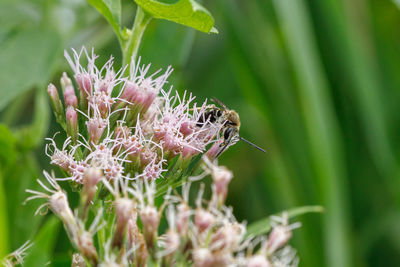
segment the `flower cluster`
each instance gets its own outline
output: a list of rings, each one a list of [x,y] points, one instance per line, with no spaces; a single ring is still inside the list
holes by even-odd
[[[246,224],[237,222],[230,208],[225,205],[228,189],[233,173],[225,167],[217,164],[215,156],[220,154],[223,142],[220,136],[224,129],[225,121],[211,121],[209,113],[210,106],[205,102],[198,107],[192,95],[185,93],[182,97],[172,91],[172,87],[165,89],[171,70],[149,74],[150,65],[140,66],[139,62],[117,72],[114,71],[112,58],[100,69],[94,64],[97,56],[83,49],[78,53],[73,50],[73,57],[65,55],[74,72],[75,87],[65,72],[61,78],[62,100],[55,85],[49,85],[48,91],[56,119],[68,134],[62,145],[58,145],[54,138],[49,138],[45,150],[53,165],[59,167],[63,177],[55,178],[55,174],[44,173],[47,183],[37,180],[46,192],[27,190],[31,195],[26,201],[41,198],[46,200],[38,209],[37,214],[50,209],[63,223],[70,240],[76,250],[72,260],[72,266],[140,266],[154,265],[171,266],[175,265],[212,266],[297,266],[295,251],[286,245],[298,224],[289,225],[285,215],[275,218],[269,236],[255,237],[246,232]],[[62,187],[63,180],[68,180],[79,192],[79,204],[72,208]],[[197,192],[190,190],[192,183],[211,175],[211,186],[207,188],[203,182]],[[83,67],[81,61],[87,59],[87,66]]]
[[[38,208],[37,214],[43,208],[50,208],[60,219],[63,223],[72,243],[78,252],[74,257],[73,262],[81,262],[85,259],[94,266],[146,266],[151,263],[166,266],[185,264],[202,267],[213,266],[297,266],[296,252],[287,245],[292,235],[292,229],[299,227],[298,223],[289,225],[285,214],[280,217],[273,217],[272,229],[269,235],[255,238],[246,234],[246,224],[237,222],[232,213],[232,209],[224,205],[224,192],[233,174],[224,167],[217,166],[208,161],[204,167],[213,179],[211,187],[211,197],[208,201],[204,196],[205,187],[202,183],[200,189],[194,196],[194,201],[191,201],[190,193],[191,182],[184,184],[180,194],[169,192],[162,197],[161,204],[157,204],[157,185],[155,180],[139,179],[134,180],[120,179],[108,180],[99,169],[92,169],[87,175],[87,182],[82,189],[80,206],[74,213],[69,205],[66,193],[62,190],[53,175],[43,172],[49,186],[38,180],[47,193],[27,190],[31,195],[27,200],[42,198],[48,200]],[[96,211],[96,216],[89,221],[86,210],[90,205],[99,186],[107,192],[105,199],[97,199],[103,206]],[[101,249],[97,249],[95,245],[96,236],[103,236],[110,232]],[[160,227],[163,220],[167,223],[168,227]],[[77,263],[72,266],[83,266]]]
[[[116,73],[113,68],[113,61],[112,57],[100,70],[95,66],[96,54],[89,55],[86,50],[82,49],[79,54],[73,50],[73,59],[65,52],[67,59],[75,73],[74,77],[79,90],[75,90],[70,78],[64,73],[61,80],[64,101],[63,105],[56,88],[53,84],[49,84],[48,91],[56,118],[66,131],[68,136],[61,149],[57,147],[54,139],[48,139],[49,143],[46,148],[46,153],[50,158],[52,163],[63,169],[69,176],[63,179],[69,179],[82,185],[85,171],[92,167],[101,169],[109,181],[121,176],[126,178],[142,176],[148,179],[155,179],[161,177],[165,166],[173,159],[179,156],[181,164],[187,164],[197,155],[205,151],[208,145],[218,140],[223,123],[198,122],[208,107],[206,102],[198,108],[192,95],[180,97],[177,93],[172,94],[172,87],[167,91],[162,90],[172,69],[168,68],[165,73],[160,74],[160,70],[148,76],[150,65],[140,67],[139,63],[130,67],[128,77],[122,75],[128,70],[123,69]],[[84,69],[80,63],[82,55],[86,55],[88,66]]]

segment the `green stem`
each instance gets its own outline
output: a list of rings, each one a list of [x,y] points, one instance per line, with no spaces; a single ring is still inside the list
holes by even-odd
[[[135,60],[137,55],[138,50],[142,37],[147,25],[151,18],[151,16],[146,13],[138,6],[137,9],[135,19],[130,37],[123,47],[123,66],[130,64],[130,62]]]

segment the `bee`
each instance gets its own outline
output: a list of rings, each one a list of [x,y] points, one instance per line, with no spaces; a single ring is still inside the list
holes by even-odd
[[[265,153],[266,151],[249,141],[239,136],[240,123],[240,119],[238,114],[236,111],[228,109],[226,105],[216,98],[210,99],[219,106],[212,104],[207,107],[202,116],[201,115],[197,122],[197,126],[200,126],[207,122],[212,123],[220,123],[222,126],[221,132],[222,130],[223,141],[220,145],[221,148],[216,155],[215,158],[217,158],[227,149],[229,145],[239,140],[243,141],[257,149]]]

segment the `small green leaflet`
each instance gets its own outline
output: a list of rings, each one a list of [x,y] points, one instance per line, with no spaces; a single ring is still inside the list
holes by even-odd
[[[175,3],[171,4],[162,3],[154,0],[135,0],[136,3],[146,12],[155,18],[163,19],[194,28],[195,29],[207,33],[218,33],[217,29],[214,26],[214,20],[209,11],[199,4],[193,0],[180,0]]]
[[[253,223],[248,226],[246,236],[248,236],[252,235],[256,236],[268,233],[271,230],[271,226],[270,217],[269,217],[262,219]],[[286,210],[289,219],[303,214],[310,213],[319,213],[324,211],[323,207],[319,206],[302,206],[304,207],[299,207],[291,209],[287,211]],[[280,216],[282,213],[276,215]]]

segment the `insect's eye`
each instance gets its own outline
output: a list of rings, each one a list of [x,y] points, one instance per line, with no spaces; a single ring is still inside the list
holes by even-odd
[[[216,117],[221,117],[222,115],[222,111],[221,110],[217,110],[216,115],[218,116]]]
[[[233,132],[233,128],[227,128],[224,133],[224,138],[225,140],[229,139],[232,132]]]

